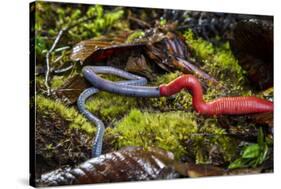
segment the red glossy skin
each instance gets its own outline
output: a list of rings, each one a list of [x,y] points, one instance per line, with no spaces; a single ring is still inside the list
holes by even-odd
[[[193,97],[193,106],[197,112],[201,114],[212,115],[235,114],[245,114],[256,113],[273,112],[273,102],[269,101],[259,98],[253,96],[243,97],[225,97],[219,98],[211,102],[206,103],[203,99],[203,94],[201,85],[197,78],[192,75],[182,75],[168,84],[160,85],[160,96],[170,96],[177,93],[183,89],[189,90]]]

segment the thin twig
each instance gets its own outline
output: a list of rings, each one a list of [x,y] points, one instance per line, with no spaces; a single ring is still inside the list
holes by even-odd
[[[137,23],[141,26],[147,28],[151,28],[151,25],[148,23],[135,17],[131,16],[129,16],[128,19],[133,21]]]
[[[64,31],[66,31],[66,28],[64,28],[60,30],[52,46],[48,51],[46,55],[46,67],[47,71],[46,69],[45,81],[45,85],[47,89],[47,95],[50,95],[51,93],[51,89],[49,85],[49,81],[50,69],[49,57],[52,51],[53,51],[61,37]]]
[[[63,55],[60,55],[60,56],[56,58],[53,62],[53,63],[57,63],[59,61],[63,58]]]
[[[51,93],[51,89],[49,84],[50,78],[50,55],[54,50],[62,36],[64,32],[68,31],[69,30],[82,23],[90,20],[96,17],[95,14],[94,16],[87,18],[83,18],[76,22],[68,26],[61,29],[56,37],[54,42],[51,47],[48,51],[46,55],[46,68],[45,81],[44,83],[47,89],[47,95],[49,96]]]
[[[54,50],[54,52],[58,52],[66,50],[70,48],[70,46],[64,46],[66,47],[61,47]]]

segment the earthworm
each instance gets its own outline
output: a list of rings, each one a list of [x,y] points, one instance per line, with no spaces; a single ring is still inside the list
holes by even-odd
[[[192,75],[183,75],[168,84],[160,85],[160,96],[170,96],[184,89],[191,91],[192,97],[192,102],[193,106],[198,113],[203,114],[209,115],[236,114],[264,113],[265,112],[273,112],[273,102],[269,101],[259,98],[252,96],[248,96],[244,97],[240,96],[234,97],[223,97],[207,103],[203,99],[203,94],[201,85],[197,78]]]
[[[82,113],[91,121],[95,123],[97,127],[97,131],[93,147],[92,155],[95,157],[101,155],[102,143],[102,139],[104,132],[104,125],[101,121],[85,108],[85,102],[87,98],[101,90],[122,95],[140,97],[153,97],[170,96],[184,89],[189,90],[192,95],[192,102],[193,106],[198,113],[208,115],[238,114],[262,113],[265,112],[273,112],[273,102],[252,96],[244,97],[239,96],[237,97],[223,97],[207,103],[203,99],[203,94],[201,85],[197,78],[192,75],[187,74],[179,77],[168,84],[160,85],[159,87],[141,86],[146,84],[147,80],[144,78],[127,72],[113,67],[103,66],[85,66],[82,71],[84,76],[94,87],[87,89],[79,96],[77,104],[80,111]],[[98,73],[111,74],[128,79],[128,81],[124,81],[114,82],[103,79],[96,74]]]

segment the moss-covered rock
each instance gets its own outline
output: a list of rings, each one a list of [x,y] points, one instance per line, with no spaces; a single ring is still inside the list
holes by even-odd
[[[222,154],[222,158],[226,161],[230,161],[235,151],[235,147],[229,137],[225,136],[225,131],[217,126],[217,122],[215,118],[205,119],[199,120],[194,113],[178,111],[165,113],[147,112],[141,112],[140,110],[132,109],[129,114],[120,121],[112,131],[112,134],[117,135],[115,142],[118,148],[126,146],[132,146],[159,147],[174,153],[177,159],[179,159],[186,155],[194,158],[197,163],[208,163],[210,160],[209,153],[214,145],[218,146],[219,149]],[[187,147],[187,143],[191,145]],[[207,151],[207,157],[205,157],[206,153]]]
[[[180,140],[178,139],[183,139],[184,136],[184,132],[196,133],[197,131],[196,123],[192,120],[186,121],[186,117],[182,112],[170,113],[149,113],[147,112],[143,113],[139,110],[133,109],[126,117],[119,122],[112,132],[118,135],[117,145],[119,149],[120,148],[126,146],[142,146],[146,147],[153,146],[157,146],[162,148],[166,150],[174,152],[177,157],[181,157],[184,153],[184,149],[182,145],[180,145]]]
[[[37,111],[42,112],[52,112],[57,114],[65,120],[69,122],[69,127],[72,128],[80,128],[86,132],[91,135],[95,132],[95,128],[93,124],[91,123],[85,118],[74,108],[65,106],[63,103],[54,101],[54,100],[47,98],[41,95],[36,95],[36,100],[35,102]]]
[[[104,121],[108,122],[112,122],[114,120],[119,119],[123,116],[131,110],[129,109],[136,108],[137,106],[137,98],[122,96],[106,92],[99,92],[89,99],[86,103],[86,108],[92,113],[97,115],[101,119]]]

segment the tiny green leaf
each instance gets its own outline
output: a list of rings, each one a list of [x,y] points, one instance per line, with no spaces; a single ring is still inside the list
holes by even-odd
[[[243,160],[244,159],[240,158],[238,159],[237,159],[231,163],[228,167],[229,169],[233,169],[243,167],[244,163],[243,164]]]
[[[260,146],[257,144],[251,144],[253,145],[249,145],[245,150],[243,153],[242,158],[254,158],[259,156],[260,152]]]

